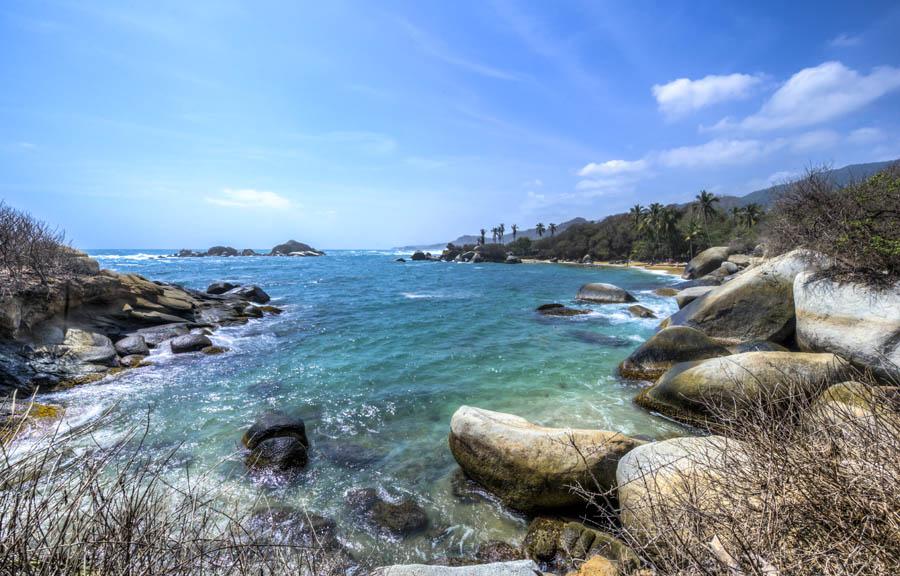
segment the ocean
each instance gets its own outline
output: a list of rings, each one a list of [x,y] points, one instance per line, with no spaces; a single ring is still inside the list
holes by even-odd
[[[259,284],[285,313],[216,331],[211,339],[230,350],[219,356],[179,355],[154,349],[150,367],[132,370],[112,379],[49,395],[44,401],[67,405],[67,425],[89,421],[108,409],[113,417],[96,435],[101,444],[148,425],[142,451],[150,458],[178,451],[164,472],[175,485],[189,477],[216,487],[222,499],[235,506],[288,505],[336,520],[341,541],[359,556],[378,563],[422,561],[471,553],[488,539],[520,543],[528,519],[504,508],[488,495],[460,495],[458,468],[446,444],[451,415],[462,404],[516,414],[538,424],[561,427],[599,428],[658,439],[684,433],[678,425],[639,408],[632,401],[640,385],[618,378],[615,366],[654,332],[659,320],[633,318],[625,305],[584,305],[573,302],[579,286],[589,282],[607,282],[626,288],[662,319],[676,310],[674,299],[657,296],[652,290],[677,282],[677,277],[634,269],[585,267],[549,264],[467,264],[424,262],[397,263],[394,259],[410,254],[392,251],[332,251],[320,258],[170,258],[171,250],[90,250],[105,268],[200,289],[217,280]],[[258,414],[268,409],[284,410],[304,417],[311,445],[309,465],[301,476],[288,483],[246,474],[240,437]],[[408,539],[386,539],[351,513],[344,500],[347,490],[372,487],[393,496],[411,496],[428,511],[431,529]],[[591,314],[564,318],[539,316],[534,308],[553,301],[592,309]]]

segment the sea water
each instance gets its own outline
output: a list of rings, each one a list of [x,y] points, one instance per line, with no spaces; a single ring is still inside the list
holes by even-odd
[[[676,425],[633,404],[639,384],[618,378],[615,366],[654,332],[659,320],[634,318],[624,305],[587,305],[573,301],[580,285],[590,282],[608,282],[629,290],[661,319],[677,309],[672,299],[654,295],[654,289],[676,282],[676,277],[633,269],[543,264],[475,264],[395,261],[402,253],[391,251],[334,251],[320,258],[162,258],[172,251],[98,250],[91,253],[105,268],[200,289],[217,280],[260,284],[285,313],[218,330],[210,338],[229,352],[215,356],[192,354],[175,356],[160,347],[149,357],[154,366],[127,371],[117,377],[53,394],[45,400],[66,404],[67,424],[78,424],[111,409],[113,417],[96,436],[101,444],[148,425],[141,450],[150,458],[177,452],[165,471],[175,485],[189,475],[215,485],[221,497],[236,506],[287,505],[334,519],[344,545],[373,562],[421,561],[473,553],[481,542],[498,539],[518,544],[528,520],[485,495],[460,494],[460,477],[447,443],[451,415],[462,404],[511,413],[546,426],[596,428],[659,439],[684,432]],[[258,414],[269,409],[283,410],[304,417],[311,445],[309,467],[290,483],[246,474],[240,437]],[[349,511],[344,501],[347,490],[372,487],[391,497],[412,497],[428,511],[430,530],[408,538],[386,538]],[[590,315],[544,318],[534,311],[539,305],[555,302],[591,309]]]

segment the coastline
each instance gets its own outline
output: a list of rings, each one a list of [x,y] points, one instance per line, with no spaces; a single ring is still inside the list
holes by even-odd
[[[573,266],[607,268],[624,268],[622,269],[635,268],[649,272],[680,277],[684,271],[686,264],[654,264],[638,261],[633,261],[626,264],[603,261],[588,263],[583,263],[575,261],[566,261],[552,262],[547,260],[537,259],[529,259],[523,258],[521,263],[530,264],[559,264]]]

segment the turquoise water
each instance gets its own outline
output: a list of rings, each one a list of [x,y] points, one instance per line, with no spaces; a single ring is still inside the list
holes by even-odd
[[[394,262],[397,252],[336,251],[323,258],[157,258],[165,251],[93,251],[103,267],[202,289],[215,279],[260,284],[285,314],[218,331],[211,338],[231,350],[222,356],[175,356],[157,351],[151,358],[155,366],[127,372],[118,378],[52,395],[54,400],[67,405],[70,422],[90,419],[109,406],[122,418],[101,435],[109,439],[151,419],[146,451],[161,454],[182,445],[169,473],[176,482],[188,470],[221,487],[223,499],[250,506],[258,496],[337,519],[342,540],[359,554],[383,562],[415,561],[473,552],[479,542],[492,539],[520,541],[527,520],[487,499],[454,497],[452,481],[456,467],[446,442],[451,414],[462,404],[514,413],[543,425],[600,428],[660,438],[680,431],[675,424],[649,414],[631,402],[639,387],[615,377],[615,365],[653,333],[658,320],[633,319],[624,305],[591,305],[592,315],[568,318],[544,318],[533,312],[538,305],[551,302],[571,303],[580,285],[594,281],[609,282],[627,289],[662,318],[675,310],[674,301],[653,295],[653,289],[676,281],[675,277],[633,270],[542,264],[510,265]],[[279,484],[247,476],[241,460],[240,435],[258,413],[271,407],[297,413],[305,418],[313,450],[307,471],[291,484]],[[344,492],[355,487],[376,487],[395,495],[411,495],[428,510],[432,530],[402,541],[377,538],[344,508]]]

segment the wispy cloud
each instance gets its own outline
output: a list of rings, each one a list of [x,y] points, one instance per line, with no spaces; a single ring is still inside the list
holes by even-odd
[[[774,93],[758,112],[737,122],[725,118],[715,126],[713,130],[742,129],[756,131],[766,131],[809,126],[826,122],[861,109],[886,94],[900,88],[900,69],[889,66],[877,67],[867,76],[834,61],[798,71]]]
[[[578,176],[611,175],[644,171],[648,164],[646,160],[642,159],[632,161],[615,159],[599,163],[590,162],[578,172]]]
[[[422,51],[430,56],[456,67],[485,77],[508,81],[523,81],[526,77],[518,73],[487,65],[461,56],[449,49],[444,43],[421,28],[404,19],[400,19],[399,23],[401,27]]]
[[[862,127],[852,131],[848,137],[848,141],[854,144],[869,144],[881,141],[885,139],[886,135],[884,131],[875,127]]]
[[[845,33],[841,33],[830,41],[829,44],[833,47],[853,47],[862,43],[862,37],[859,35],[852,35]]]
[[[283,209],[291,207],[292,203],[289,199],[273,192],[260,190],[248,189],[224,189],[219,196],[204,198],[209,203],[225,207],[244,208],[279,209]]]
[[[670,118],[678,118],[698,110],[721,102],[745,98],[749,96],[752,92],[763,80],[762,76],[735,73],[728,75],[709,75],[696,80],[685,78],[680,78],[661,85],[653,85],[652,91],[661,112]]]

